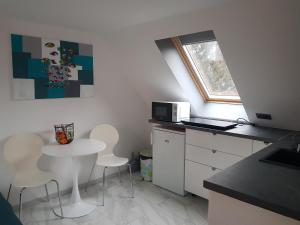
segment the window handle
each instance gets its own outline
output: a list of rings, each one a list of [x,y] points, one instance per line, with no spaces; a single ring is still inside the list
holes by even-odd
[[[169,143],[170,141],[167,139],[164,140],[165,143]]]
[[[215,167],[211,167],[211,168],[214,172],[216,169]]]
[[[212,153],[216,153],[217,151],[216,150],[212,150]]]

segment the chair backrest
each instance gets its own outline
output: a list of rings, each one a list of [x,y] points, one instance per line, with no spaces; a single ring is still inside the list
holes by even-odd
[[[106,147],[104,151],[100,152],[98,155],[98,157],[100,157],[107,154],[113,154],[113,150],[117,144],[119,140],[119,134],[116,128],[108,124],[103,124],[97,126],[91,131],[90,136],[91,139],[94,139],[105,142],[106,143]]]
[[[13,136],[8,139],[4,146],[4,157],[6,161],[14,167],[16,171],[24,172],[28,170],[38,170],[37,163],[42,153],[41,149],[44,144],[43,140],[37,135],[30,133],[24,133],[18,134]]]

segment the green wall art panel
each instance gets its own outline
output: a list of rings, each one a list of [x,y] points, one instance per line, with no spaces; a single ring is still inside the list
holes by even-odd
[[[86,97],[92,97],[94,92],[93,52],[93,45],[73,42],[21,35],[15,34],[11,34],[12,63],[13,75],[13,98],[18,100],[33,99],[73,98]]]

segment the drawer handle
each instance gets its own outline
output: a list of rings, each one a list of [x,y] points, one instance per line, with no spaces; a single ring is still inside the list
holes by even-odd
[[[216,153],[217,151],[216,150],[212,150],[212,153]]]
[[[170,141],[166,139],[167,140],[164,140],[165,143],[169,143]]]
[[[211,167],[211,168],[214,172],[216,169],[215,167]]]

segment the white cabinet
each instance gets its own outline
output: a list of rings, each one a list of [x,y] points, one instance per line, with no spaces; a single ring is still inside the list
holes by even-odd
[[[159,128],[153,128],[152,134],[153,148],[153,184],[157,185],[181,195],[184,195],[184,171],[185,149],[185,133],[183,132],[176,131]]]
[[[243,159],[244,157],[249,156],[252,152],[252,140],[248,139],[229,136],[187,129],[186,133],[185,178],[185,190],[204,198],[208,198],[208,191],[203,186],[203,181],[211,176]]]
[[[210,191],[210,198],[208,214],[208,224],[213,225],[300,225],[300,221],[291,218],[271,211],[239,200],[223,194],[212,191]]]
[[[207,149],[200,147],[189,145],[187,143],[186,148],[186,159],[191,161],[200,163],[206,165],[212,166],[222,170],[234,164],[242,159],[242,157],[225,153],[219,151]]]
[[[254,140],[253,143],[253,153],[255,153],[267,147],[273,143],[266,142],[260,141],[258,141]]]
[[[191,145],[198,146],[205,148],[211,149],[212,148],[213,138],[213,134],[208,132],[204,132],[195,130],[187,129],[186,132],[186,143]]]
[[[186,159],[185,166],[185,190],[189,192],[193,193],[204,198],[208,199],[208,195],[209,191],[207,189],[203,188],[203,181],[213,175],[221,171],[219,169],[205,165],[187,160]]]
[[[234,164],[246,157],[268,146],[270,144],[260,141],[254,141],[250,139],[235,137],[190,129],[186,129],[186,133],[167,129],[159,127],[154,127],[152,132],[153,150],[153,183],[167,189],[184,196],[184,190],[200,196],[204,198],[208,198],[208,192],[203,186],[203,181],[208,178]]]
[[[245,157],[251,155],[252,151],[252,140],[250,139],[241,138],[224,135],[215,134],[214,137],[212,145],[212,149],[217,150],[231,154],[238,155],[242,157]]]

